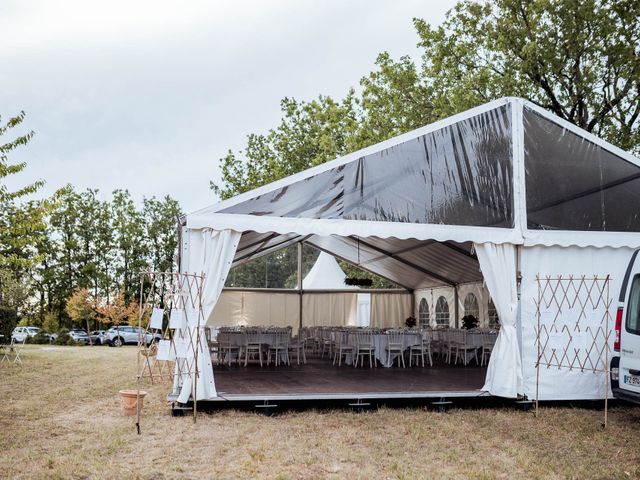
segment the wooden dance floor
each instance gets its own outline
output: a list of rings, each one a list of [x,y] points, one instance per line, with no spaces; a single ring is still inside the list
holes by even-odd
[[[484,383],[487,368],[477,366],[473,363],[467,366],[457,365],[449,365],[440,361],[434,362],[434,366],[400,368],[395,366],[391,368],[373,367],[334,366],[329,359],[309,358],[306,365],[277,366],[261,367],[255,364],[250,364],[246,367],[237,365],[227,366],[214,365],[214,378],[220,400],[252,400],[262,398],[300,399],[345,398],[410,398],[452,396],[479,396],[487,393],[480,391]]]

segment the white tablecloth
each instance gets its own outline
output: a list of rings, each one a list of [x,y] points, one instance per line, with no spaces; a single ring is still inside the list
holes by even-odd
[[[385,334],[374,334],[371,336],[375,351],[374,356],[380,363],[384,367],[388,368],[392,366],[395,360],[400,355],[397,353],[392,354],[389,360],[387,349],[389,342],[389,336]],[[406,333],[403,337],[403,349],[405,350],[414,345],[419,345],[421,341],[421,335],[418,331],[414,333]],[[354,346],[354,350],[357,342],[357,337],[355,333],[349,335],[348,342],[349,344]],[[351,355],[347,355],[346,362],[348,365],[353,364],[353,359]]]

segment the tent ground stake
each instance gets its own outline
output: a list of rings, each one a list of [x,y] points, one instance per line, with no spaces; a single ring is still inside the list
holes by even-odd
[[[271,404],[267,401],[269,400],[264,400],[262,404],[255,405],[255,408],[262,409],[263,409],[263,413],[264,415],[269,417],[273,415],[273,410],[279,405],[275,404]]]
[[[435,402],[433,402],[430,404],[436,407],[438,412],[441,413],[446,413],[448,406],[452,404],[454,402],[450,401],[447,401],[445,397],[441,397],[439,401]]]
[[[352,413],[362,413],[364,412],[364,408],[367,407],[371,406],[371,404],[367,402],[363,402],[361,398],[356,400],[358,401],[347,404],[352,408]]]

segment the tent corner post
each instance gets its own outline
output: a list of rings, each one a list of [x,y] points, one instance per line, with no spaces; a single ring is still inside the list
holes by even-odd
[[[302,267],[303,255],[303,242],[299,241],[297,247],[297,286],[299,294],[299,332],[302,328],[303,320],[303,280],[302,275],[303,271]]]
[[[455,324],[455,328],[459,328],[459,299],[458,284],[454,284],[454,306]]]

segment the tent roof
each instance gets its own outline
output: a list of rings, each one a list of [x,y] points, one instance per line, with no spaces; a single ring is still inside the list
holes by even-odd
[[[244,232],[235,259],[235,265],[302,240],[409,288],[476,281],[481,278],[471,244],[485,242],[536,245],[640,247],[640,160],[523,99],[503,98],[361,150],[187,215],[186,228],[230,229]]]
[[[310,271],[303,279],[303,289],[310,290],[341,289],[358,289],[358,287],[346,285],[344,282],[346,275],[333,256],[321,251],[320,254]]]

